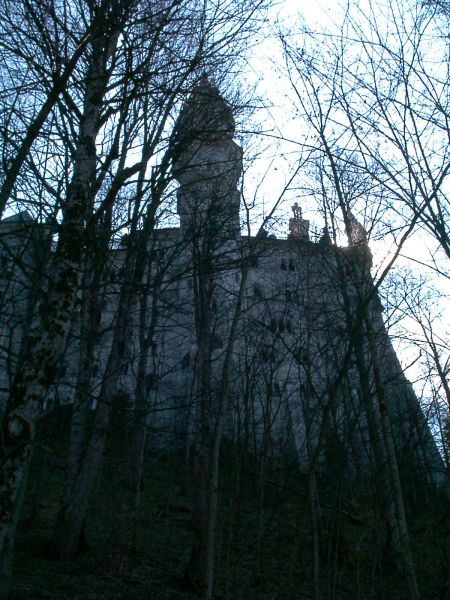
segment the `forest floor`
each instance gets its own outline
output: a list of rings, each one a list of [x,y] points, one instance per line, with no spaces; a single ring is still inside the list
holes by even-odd
[[[86,528],[87,548],[71,561],[56,560],[49,557],[48,541],[57,512],[64,480],[64,460],[57,460],[51,467],[33,464],[22,518],[19,524],[13,584],[10,600],[67,599],[93,600],[108,599],[188,599],[194,597],[183,590],[181,576],[189,548],[189,508],[172,507],[173,503],[167,498],[167,482],[154,473],[146,479],[142,494],[139,511],[133,510],[134,496],[124,488],[123,479],[118,473],[124,472],[114,453],[106,456],[100,484],[96,491]],[[177,486],[172,484],[172,493],[177,497]]]
[[[191,500],[183,476],[183,453],[149,457],[139,506],[136,511],[134,495],[124,489],[122,450],[118,444],[106,453],[101,480],[96,491],[86,529],[88,546],[84,552],[71,561],[48,559],[48,541],[61,495],[64,477],[64,442],[51,452],[35,452],[22,518],[19,526],[11,600],[113,600],[117,599],[188,600],[196,597],[184,588],[182,574],[189,557]],[[313,537],[304,495],[300,486],[295,493],[286,489],[275,492],[269,486],[263,497],[236,488],[236,478],[244,479],[243,473],[236,474],[235,464],[230,457],[223,471],[217,565],[217,587],[219,600],[308,600],[313,598]],[[343,501],[338,507],[325,507],[320,546],[320,564],[321,598],[339,600],[402,600],[407,597],[405,581],[392,566],[379,541],[382,537],[379,519],[362,502],[349,504]],[[445,510],[429,510],[410,516],[411,535],[419,579],[424,600],[450,600],[448,553],[450,529]],[[326,512],[335,516],[327,521]],[[229,447],[226,454],[233,456]]]

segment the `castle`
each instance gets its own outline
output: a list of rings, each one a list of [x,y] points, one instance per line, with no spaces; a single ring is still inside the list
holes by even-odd
[[[382,307],[370,278],[371,257],[364,230],[349,213],[348,228],[352,243],[348,248],[334,245],[326,231],[318,242],[310,240],[308,223],[295,203],[287,239],[276,239],[261,228],[256,237],[240,234],[240,194],[237,187],[242,171],[242,150],[233,139],[235,126],[232,111],[215,87],[204,78],[194,91],[180,114],[172,139],[172,172],[179,185],[177,201],[180,228],[154,229],[145,241],[145,264],[138,284],[128,278],[127,263],[133,243],[132,235],[123,237],[121,244],[111,249],[100,285],[90,287],[98,310],[89,376],[89,407],[95,407],[107,366],[111,370],[110,353],[114,334],[121,336],[114,373],[116,395],[128,411],[145,419],[152,445],[162,448],[184,443],[197,433],[205,419],[212,427],[224,410],[224,433],[256,452],[263,446],[273,454],[295,456],[301,471],[307,471],[311,464],[342,466],[351,477],[359,476],[371,460],[371,436],[380,435],[376,374],[380,372],[383,400],[388,409],[401,469],[436,482],[441,480],[441,459],[412,387],[405,377],[382,320]],[[21,346],[35,308],[29,289],[42,279],[40,254],[52,254],[48,229],[35,223],[26,212],[0,222],[1,288],[1,313],[0,401],[4,405],[15,369],[20,365]],[[73,319],[73,331],[66,348],[61,349],[61,369],[45,404],[75,402],[80,379],[80,354],[83,311],[79,304]],[[133,292],[127,296],[127,320],[119,331],[115,326],[122,287],[133,284]]]

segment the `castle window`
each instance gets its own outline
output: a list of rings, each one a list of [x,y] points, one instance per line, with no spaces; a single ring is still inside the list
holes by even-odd
[[[188,351],[184,356],[181,362],[181,369],[183,370],[189,368],[190,364],[190,355]]]
[[[147,391],[151,390],[155,390],[157,386],[157,378],[155,372],[150,372],[152,373],[147,374],[145,378],[145,382]]]
[[[295,271],[295,264],[292,258],[290,259],[289,260],[289,270],[291,271]]]
[[[266,392],[268,396],[280,396],[281,394],[281,390],[280,386],[278,382],[273,383],[275,384],[269,383],[267,383],[266,388]]]
[[[62,379],[67,373],[67,365],[64,363],[60,363],[56,370],[56,377],[60,379]]]
[[[256,284],[253,287],[253,296],[255,299],[262,300],[263,298],[263,292],[261,286],[260,286]]]
[[[273,347],[268,347],[261,350],[261,355],[262,361],[266,363],[270,361],[270,362],[274,362],[276,358],[276,353]]]
[[[311,359],[308,351],[303,349],[300,346],[295,353],[295,357],[298,363],[305,367],[311,365]]]
[[[159,248],[157,251],[157,259],[160,261],[164,260],[165,256],[165,249],[163,248]]]
[[[216,335],[214,335],[212,341],[212,350],[215,350],[223,348],[223,342],[220,336]]]
[[[9,273],[12,269],[13,265],[13,261],[5,254],[4,253],[1,257],[1,261],[2,269],[4,273]]]
[[[285,261],[286,260],[282,259],[281,264],[281,269],[285,271],[286,269],[287,271],[287,266]]]

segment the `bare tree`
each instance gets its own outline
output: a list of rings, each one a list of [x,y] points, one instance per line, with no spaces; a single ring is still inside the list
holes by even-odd
[[[21,367],[16,373],[3,423],[4,435],[5,476],[1,494],[5,511],[2,517],[2,567],[5,573],[5,590],[7,585],[14,526],[20,505],[19,498],[36,417],[46,391],[54,380],[54,366],[58,359],[59,349],[68,336],[71,318],[79,287],[79,280],[85,245],[88,241],[86,225],[89,221],[111,223],[108,213],[120,190],[137,174],[145,183],[147,163],[160,150],[168,119],[181,91],[198,68],[209,68],[220,63],[214,58],[222,56],[222,63],[233,60],[249,29],[251,16],[258,8],[258,3],[241,6],[232,19],[228,12],[211,5],[201,7],[193,3],[183,6],[178,2],[162,3],[156,10],[152,3],[118,0],[110,4],[91,2],[81,5],[94,20],[95,31],[89,40],[83,60],[83,68],[61,101],[61,131],[75,132],[74,122],[79,122],[73,149],[73,163],[61,212],[57,244],[49,272],[45,301],[25,343]],[[140,160],[130,167],[125,165],[126,152],[140,135],[148,114],[139,111],[145,110],[144,93],[150,99],[154,121],[144,137]],[[137,201],[130,209],[129,219],[136,224],[140,214],[140,205]],[[137,199],[142,200],[144,191],[138,181]],[[104,428],[107,413],[99,415],[100,427]],[[139,119],[133,122],[134,114],[139,114]],[[149,67],[156,64],[158,68],[154,71]]]

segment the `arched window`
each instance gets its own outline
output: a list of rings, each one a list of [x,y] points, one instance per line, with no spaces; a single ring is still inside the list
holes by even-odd
[[[263,298],[263,291],[261,286],[257,284],[256,283],[253,287],[253,297],[258,300],[262,300]]]

